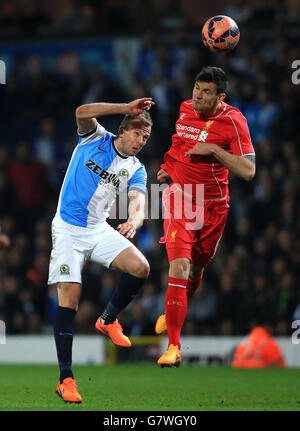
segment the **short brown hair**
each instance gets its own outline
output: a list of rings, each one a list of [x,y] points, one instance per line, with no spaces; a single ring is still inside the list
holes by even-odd
[[[130,124],[133,123],[134,126],[135,122],[137,126],[141,126],[152,127],[153,123],[149,112],[143,109],[142,113],[136,116],[125,115],[119,127],[123,127],[124,129],[128,129]]]
[[[224,93],[226,92],[227,84],[228,82],[227,77],[223,69],[219,67],[216,67],[208,66],[206,67],[205,67],[199,72],[195,78],[195,82],[196,82],[200,81],[209,83],[211,82],[215,83],[216,87],[216,90],[217,94]]]

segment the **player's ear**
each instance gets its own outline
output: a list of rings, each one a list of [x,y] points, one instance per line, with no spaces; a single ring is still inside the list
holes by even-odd
[[[124,134],[124,130],[125,130],[124,126],[121,125],[119,128],[118,133],[119,136],[122,136]]]
[[[218,100],[221,101],[223,101],[226,97],[226,93],[220,93],[218,96]]]

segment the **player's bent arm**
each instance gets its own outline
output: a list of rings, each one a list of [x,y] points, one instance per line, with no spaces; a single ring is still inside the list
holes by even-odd
[[[201,155],[206,156],[212,155],[221,163],[233,174],[242,178],[249,182],[254,176],[255,174],[255,156],[254,154],[242,156],[233,154],[228,152],[217,145],[213,143],[197,143],[195,146],[185,153],[185,156]]]
[[[128,211],[129,215],[128,219],[128,223],[130,223],[137,229],[142,226],[145,216],[145,194],[136,190],[130,190],[128,194],[129,198],[129,202]]]
[[[220,147],[214,144],[212,150],[212,155],[229,170],[232,174],[240,177],[247,181],[249,181],[253,179],[255,175],[256,170],[255,163],[255,155],[240,156],[232,154],[224,150]]]
[[[97,122],[96,118],[104,115],[117,114],[125,114],[126,106],[128,104],[122,103],[123,104],[100,103],[90,103],[92,104],[87,104],[77,107],[75,114],[79,132],[82,133],[87,133],[96,128]]]
[[[124,223],[118,225],[117,230],[123,235],[127,238],[130,239],[134,238],[136,231],[143,223],[144,219],[145,197],[143,193],[136,190],[130,190],[128,195],[130,200],[129,203],[129,216],[128,220]]]
[[[126,114],[134,116],[139,114],[145,109],[149,110],[154,103],[151,98],[140,98],[142,99],[137,99],[129,103],[107,103],[103,102],[87,104],[79,106],[76,110],[75,114],[79,132],[83,133],[87,133],[95,128],[97,124],[96,118],[105,115],[122,114],[126,115]]]

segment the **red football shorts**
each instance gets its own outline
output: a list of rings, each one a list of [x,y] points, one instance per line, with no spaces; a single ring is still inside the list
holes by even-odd
[[[192,208],[180,216],[180,212],[173,207],[177,198],[177,204],[180,194],[182,197],[182,191],[175,189],[173,184],[165,190],[163,197],[164,213],[164,236],[160,239],[160,243],[165,243],[169,262],[178,258],[188,258],[193,265],[201,267],[205,267],[210,263],[214,256],[226,224],[229,208],[228,199],[202,201],[200,206],[195,204],[193,199]],[[190,210],[190,215],[186,216]],[[195,215],[194,219],[191,215]]]

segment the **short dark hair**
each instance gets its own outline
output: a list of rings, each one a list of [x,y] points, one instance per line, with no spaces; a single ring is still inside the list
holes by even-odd
[[[140,126],[152,127],[153,123],[149,112],[143,109],[142,113],[136,116],[125,115],[120,125],[121,126],[125,128],[123,129],[128,129],[131,124],[134,126],[136,125],[137,127]]]
[[[208,67],[205,67],[196,75],[195,79],[195,83],[199,81],[206,82],[212,82],[216,84],[216,88],[217,94],[221,93],[225,93],[226,91],[228,80],[226,74],[223,70],[222,68],[218,67],[210,66],[206,66]]]

